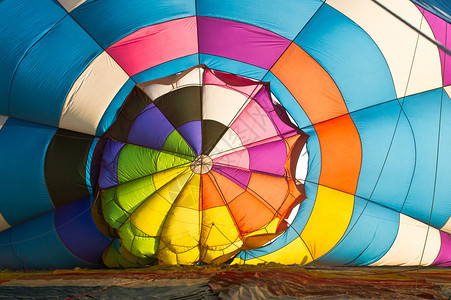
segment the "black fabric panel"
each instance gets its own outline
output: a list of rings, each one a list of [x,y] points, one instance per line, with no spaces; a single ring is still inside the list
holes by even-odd
[[[86,166],[88,154],[94,137],[92,136],[63,129],[58,129],[50,143],[46,155],[44,165],[44,172],[47,188],[51,199],[55,207],[58,207],[89,196],[89,192],[86,183]]]
[[[120,110],[119,111],[117,119],[107,132],[105,133],[103,137],[107,137],[110,136],[117,141],[126,142],[128,137],[129,132],[133,123],[145,107],[151,103],[152,101],[148,95],[144,93],[141,89],[135,86],[129,94],[125,100]]]
[[[225,133],[228,129],[228,127],[221,123],[213,120],[202,120],[202,154],[208,155],[212,151],[214,147]]]
[[[176,128],[190,121],[201,120],[201,92],[202,88],[199,86],[192,86],[179,89],[168,93],[154,100],[156,105],[166,117],[172,125]]]

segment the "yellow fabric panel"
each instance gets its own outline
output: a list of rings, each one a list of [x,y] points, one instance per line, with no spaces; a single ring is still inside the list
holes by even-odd
[[[200,259],[200,254],[199,247],[197,246],[190,249],[181,253],[176,253],[177,264],[186,265],[191,265],[199,261]],[[164,251],[169,248],[166,248]]]
[[[275,218],[268,224],[263,228],[246,235],[246,237],[251,236],[253,236],[261,234],[271,233],[275,233],[278,226],[280,220],[279,218]]]
[[[188,182],[184,187],[179,195],[177,199],[176,206],[183,207],[196,210],[200,210],[200,202],[199,198],[200,184],[200,174],[193,174],[193,175]]]
[[[284,247],[276,251],[263,256],[257,258],[253,258],[245,261],[239,258],[235,258],[231,264],[257,264],[269,262],[274,262],[287,265],[296,264],[307,264],[313,260],[307,247],[301,238],[297,238]]]
[[[310,250],[314,259],[316,259],[328,252],[338,242],[345,232],[349,224],[352,215],[354,202],[354,195],[343,192],[323,186],[319,186],[315,203],[309,219],[301,235],[307,246]]]
[[[160,239],[159,249],[157,253],[157,256],[159,260],[160,264],[175,265],[177,265],[178,264],[177,255],[171,250],[167,248],[166,244],[162,241]]]
[[[200,242],[201,247],[205,247],[214,250],[222,250],[230,246],[231,243],[237,241],[239,238],[239,233],[231,216],[226,206],[221,206],[207,209],[202,212],[202,232]]]
[[[168,247],[176,253],[182,253],[198,245],[200,236],[200,211],[174,205],[168,215],[163,226],[160,237]]]
[[[152,176],[155,187],[157,190],[159,189],[172,180],[176,177],[189,170],[189,167],[183,166],[185,167],[180,167],[166,170],[156,173]]]
[[[132,224],[138,229],[151,236],[157,236],[159,233],[168,213],[177,197],[184,185],[190,178],[191,174],[188,172],[181,175],[161,188],[147,199],[130,217]]]
[[[231,244],[229,243],[227,247],[219,250],[206,248],[201,248],[201,260],[206,263],[211,263],[211,261],[226,254],[230,253],[240,248],[242,244],[242,243],[241,239],[236,242]]]

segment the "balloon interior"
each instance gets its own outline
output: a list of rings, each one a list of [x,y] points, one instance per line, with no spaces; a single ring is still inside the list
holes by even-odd
[[[255,264],[275,262],[290,265],[379,266],[451,266],[451,158],[451,59],[447,53],[451,47],[451,6],[430,0],[383,1],[385,8],[370,0],[316,0],[260,1],[254,8],[242,1],[175,0],[169,1],[146,1],[0,0],[0,19],[7,25],[1,31],[0,73],[0,269],[34,269],[124,267],[152,265]]]

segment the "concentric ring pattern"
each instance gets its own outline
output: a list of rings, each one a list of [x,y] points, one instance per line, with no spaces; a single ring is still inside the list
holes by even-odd
[[[0,2],[1,31],[0,86],[0,266],[4,268],[60,268],[134,265],[160,262],[177,264],[221,262],[350,265],[451,265],[451,224],[450,179],[451,81],[450,37],[451,6],[439,0],[379,0],[385,9],[372,0],[291,0],[283,1],[143,0],[4,0]]]
[[[165,264],[191,264],[199,262],[209,263],[227,254],[238,252],[248,238],[252,236],[253,243],[263,244],[277,236],[286,226],[284,219],[295,205],[304,199],[296,186],[294,175],[297,157],[307,138],[303,132],[284,123],[282,119],[289,120],[282,110],[277,111],[271,99],[267,85],[234,75],[211,70],[205,67],[197,67],[178,75],[140,84],[127,98],[116,122],[111,128],[111,133],[106,135],[99,184],[103,218],[115,231],[120,241],[117,253],[113,246],[107,253],[105,260],[109,266],[124,266],[123,257],[135,256],[132,262],[151,262],[156,259]]]

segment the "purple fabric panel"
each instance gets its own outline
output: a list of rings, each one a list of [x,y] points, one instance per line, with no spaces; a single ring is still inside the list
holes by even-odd
[[[251,171],[255,171],[283,176],[285,174],[285,170],[284,165],[287,157],[286,146],[284,140],[280,140],[248,148],[249,155],[250,159],[250,167]]]
[[[251,172],[250,171],[233,168],[221,166],[217,166],[213,165],[212,171],[213,170],[226,177],[244,189],[247,189],[247,186],[249,182],[251,176]]]
[[[451,266],[451,235],[442,231],[440,231],[441,242],[441,246],[440,251],[437,257],[433,263],[431,264],[434,265],[447,266]]]
[[[205,54],[215,55],[232,59],[250,64],[269,70],[289,45],[291,41],[271,32],[251,25],[233,21],[207,17],[198,17],[199,52]]]
[[[432,30],[437,41],[449,49],[451,48],[451,25],[428,11],[418,6],[417,6],[423,14],[430,26]],[[445,51],[439,50],[441,62],[443,78],[443,82],[444,86],[451,84],[451,56],[445,54]]]
[[[69,251],[77,257],[87,262],[102,265],[102,256],[105,249],[107,248],[111,241],[98,230],[92,218],[91,212],[90,199],[88,197],[60,207],[56,208],[54,217],[56,230],[60,239]]]
[[[202,150],[202,132],[201,121],[199,120],[195,120],[197,121],[193,121],[186,123],[181,126],[177,128],[177,130],[194,152],[196,155],[200,155]]]
[[[108,140],[103,155],[100,169],[99,180],[99,187],[102,189],[107,189],[114,186],[118,185],[117,168],[119,153],[122,147],[126,144],[112,140]]]
[[[158,108],[152,103],[144,109],[136,119],[131,127],[127,141],[133,144],[158,150],[162,149],[167,136],[175,129]]]
[[[254,100],[261,105],[261,106],[267,113],[271,120],[275,126],[279,135],[285,138],[297,134],[296,130],[285,123],[290,122],[288,117],[284,109],[279,104],[277,111],[275,105],[278,104],[273,104],[269,94],[267,90],[263,88],[254,96]]]

